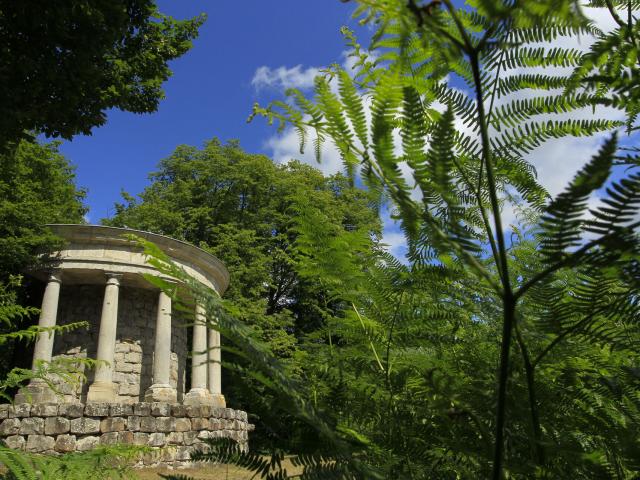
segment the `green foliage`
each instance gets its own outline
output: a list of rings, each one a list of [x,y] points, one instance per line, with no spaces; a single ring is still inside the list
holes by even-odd
[[[0,154],[0,280],[7,281],[9,275],[19,274],[25,267],[37,265],[40,261],[39,254],[52,252],[61,245],[60,240],[43,226],[48,223],[83,223],[83,216],[87,210],[83,203],[85,191],[76,187],[74,168],[58,151],[58,143],[41,144],[32,139],[21,141],[13,152]]]
[[[634,155],[621,156],[614,134],[560,195],[550,201],[526,156],[550,138],[593,135],[626,125],[593,115],[584,121],[567,115],[604,105],[624,111],[628,131],[632,131],[636,113],[633,95],[637,37],[632,12],[621,29],[605,34],[583,16],[577,1],[517,2],[475,0],[458,9],[448,0],[433,2],[361,0],[357,13],[376,26],[370,62],[349,31],[346,35],[358,62],[352,77],[335,65],[316,84],[313,100],[296,91],[287,92],[294,102],[275,102],[252,113],[297,129],[303,139],[312,131],[319,142],[331,139],[342,155],[347,173],[360,164],[363,183],[376,192],[383,186],[406,233],[410,265],[405,266],[374,252],[357,261],[314,240],[325,234],[304,220],[318,214],[305,211],[299,221],[299,244],[310,264],[303,271],[320,282],[327,278],[335,304],[323,332],[310,337],[304,372],[312,385],[317,408],[330,412],[337,430],[347,428],[367,438],[360,458],[391,478],[633,478],[636,465],[637,423],[638,308],[637,293],[639,182]],[[501,206],[507,201],[517,202],[532,220],[507,241]],[[592,50],[564,48],[561,41],[581,35],[596,36]],[[591,2],[608,10],[617,22],[617,9],[636,10],[634,2]],[[632,167],[611,182],[612,167],[622,162]],[[362,97],[371,101],[371,119],[360,114]],[[590,195],[597,191],[602,196],[598,206],[588,210]],[[338,78],[337,94],[329,85]],[[411,174],[402,173],[405,161]]]
[[[0,324],[3,328],[0,332],[0,345],[4,350],[16,340],[26,343],[34,342],[39,335],[60,334],[80,328],[88,327],[87,322],[78,322],[50,327],[40,327],[36,325],[32,325],[26,328],[20,328],[21,323],[29,320],[39,312],[37,308],[21,306],[17,302],[17,290],[21,285],[21,277],[11,276],[7,284],[0,282]],[[97,362],[91,359],[81,358],[58,358],[50,362],[38,362],[30,369],[6,366],[8,371],[0,383],[0,397],[8,401],[13,401],[13,392],[35,378],[47,384],[53,391],[58,392],[59,382],[64,382],[71,385],[78,384],[80,380],[85,379],[83,371],[87,368],[94,368]]]
[[[19,322],[28,320],[35,312],[26,287],[19,288],[13,278],[29,268],[37,268],[49,254],[62,247],[62,241],[44,226],[48,223],[82,223],[87,210],[83,203],[85,191],[76,187],[74,168],[58,151],[58,143],[38,143],[34,138],[20,141],[12,152],[0,153],[0,283],[15,291],[10,301],[3,297],[3,317],[0,321],[0,333],[3,337],[0,353],[0,378],[4,378],[15,363],[14,352],[25,351],[15,346],[23,344],[21,339],[30,340],[37,334],[37,326],[29,329]],[[24,366],[31,360],[24,359]]]
[[[130,479],[136,477],[130,466],[131,462],[142,452],[148,450],[143,447],[121,446],[100,446],[85,452],[79,452],[57,456],[27,453],[0,447],[0,462],[7,471],[0,476],[4,480],[57,480],[62,478],[72,480],[84,480],[88,478],[93,478],[101,480]]]
[[[162,84],[171,74],[168,62],[188,52],[204,17],[178,21],[161,13],[153,0],[68,2],[59,5],[46,2],[18,2],[3,0],[0,4],[0,42],[3,46],[0,63],[0,148],[20,138],[25,130],[70,138],[77,133],[89,134],[92,128],[106,122],[105,109],[116,108],[137,113],[154,112],[163,96]]]
[[[268,157],[244,152],[236,141],[224,145],[215,139],[206,143],[203,148],[181,146],[168,158],[161,161],[157,172],[151,174],[151,184],[136,199],[124,193],[126,203],[116,205],[116,216],[103,222],[111,225],[152,231],[191,242],[220,258],[231,272],[231,282],[225,297],[237,307],[239,317],[253,328],[248,335],[267,342],[272,352],[288,362],[289,374],[298,377],[301,365],[296,357],[300,340],[305,334],[318,328],[324,323],[324,313],[331,300],[327,297],[326,286],[304,280],[299,274],[305,265],[294,245],[298,235],[293,217],[300,214],[301,206],[308,203],[318,206],[323,214],[316,219],[324,229],[328,248],[345,249],[345,245],[331,243],[336,233],[363,231],[376,236],[381,231],[376,209],[376,196],[353,187],[343,174],[326,178],[316,169],[295,161],[276,166]],[[247,383],[235,373],[226,369],[225,394],[230,402],[255,414],[258,429],[252,436],[255,448],[281,443],[288,444],[293,428],[273,413],[272,398],[259,383]],[[229,352],[227,359],[235,359],[235,353]]]
[[[269,345],[255,338],[250,327],[241,320],[242,310],[227,301],[221,300],[218,294],[193,279],[183,269],[172,262],[168,256],[152,243],[138,239],[148,257],[148,262],[160,272],[179,280],[188,290],[192,302],[204,307],[209,328],[218,330],[233,347],[225,348],[243,361],[226,360],[225,366],[239,374],[245,381],[249,378],[261,385],[272,398],[270,407],[276,412],[286,412],[309,427],[308,434],[315,439],[316,453],[344,465],[334,478],[344,478],[345,472],[348,472],[347,478],[382,478],[377,470],[359,459],[357,454],[366,443],[366,439],[353,430],[346,428],[334,429],[330,418],[324,415],[309,401],[304,387],[299,378],[291,374],[290,367],[281,359],[275,357]],[[185,297],[176,297],[176,290],[168,283],[159,278],[149,276],[148,280],[166,291],[181,308],[193,309],[195,305],[184,305]],[[254,464],[261,468],[256,455],[244,456],[234,456],[245,465]],[[276,458],[270,463],[277,465],[277,451]]]

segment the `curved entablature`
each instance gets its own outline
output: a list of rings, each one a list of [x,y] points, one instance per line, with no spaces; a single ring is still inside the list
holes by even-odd
[[[142,278],[142,274],[158,275],[157,270],[146,262],[146,258],[141,249],[126,235],[134,235],[154,243],[162,250],[178,265],[184,268],[186,272],[205,285],[215,290],[222,296],[229,283],[229,273],[221,261],[203,250],[188,243],[159,234],[131,229],[96,225],[64,224],[49,224],[51,231],[66,241],[65,247],[56,254],[56,267],[64,271],[65,283],[86,283],[95,277],[95,283],[102,283],[104,271],[122,274],[126,283],[149,289],[149,284]]]

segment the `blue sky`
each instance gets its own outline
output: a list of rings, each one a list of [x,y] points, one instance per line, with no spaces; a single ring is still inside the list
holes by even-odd
[[[189,18],[205,12],[208,17],[192,50],[171,64],[174,75],[165,85],[166,97],[155,114],[139,115],[117,111],[109,112],[107,125],[93,130],[92,136],[79,136],[63,144],[61,150],[77,167],[78,185],[88,189],[89,222],[95,223],[114,214],[113,204],[121,200],[120,190],[136,195],[148,184],[147,177],[160,160],[170,155],[178,144],[200,145],[215,136],[224,141],[238,138],[246,151],[266,154],[279,163],[297,158],[317,166],[326,174],[341,170],[341,162],[335,148],[326,148],[323,165],[317,165],[310,151],[300,157],[296,133],[289,129],[279,135],[261,119],[245,123],[255,101],[264,104],[281,96],[286,86],[309,88],[318,69],[334,62],[345,63],[345,45],[338,29],[344,25],[354,29],[364,45],[369,32],[351,18],[356,3],[336,0],[249,0],[242,2],[227,0],[160,0],[160,10],[177,18]],[[559,193],[582,165],[599,147],[605,135],[587,138],[566,138],[549,141],[527,157],[536,168],[541,182],[553,195]],[[403,235],[385,212],[385,241],[396,256],[402,258],[406,250]],[[593,18],[603,29],[613,28],[614,22],[600,11],[592,11]],[[586,48],[593,39],[567,39],[564,46]],[[508,225],[515,220],[513,209],[503,211],[503,221]],[[593,111],[571,112],[571,118],[592,118]],[[620,119],[620,112],[601,112],[613,119]]]
[[[264,1],[198,0],[172,1],[159,1],[160,10],[177,18],[188,18],[204,12],[208,17],[192,50],[171,64],[174,75],[165,85],[166,97],[155,114],[139,115],[117,111],[109,112],[107,125],[94,129],[91,136],[78,136],[62,145],[61,150],[77,167],[78,185],[88,188],[89,222],[94,223],[113,214],[113,203],[120,200],[121,188],[132,194],[138,194],[147,183],[147,176],[161,159],[167,157],[178,144],[202,145],[204,141],[216,135],[222,140],[239,139],[246,151],[273,154],[268,142],[275,132],[261,118],[248,125],[246,121],[255,100],[264,103],[281,95],[281,83],[252,85],[252,80],[260,67],[285,65],[290,68],[299,65],[302,76],[314,72],[308,67],[325,65],[342,59],[344,44],[338,29],[344,24],[358,29],[357,22],[350,18],[355,4],[331,0],[280,0]],[[296,71],[286,69],[287,76]]]

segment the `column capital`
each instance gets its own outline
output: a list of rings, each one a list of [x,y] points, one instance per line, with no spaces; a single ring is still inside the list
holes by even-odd
[[[47,282],[53,282],[61,284],[62,282],[62,269],[49,269],[51,270],[47,270]]]
[[[122,278],[122,274],[121,273],[109,272],[105,272],[106,282],[107,285],[115,285],[119,286],[120,284],[120,279]]]

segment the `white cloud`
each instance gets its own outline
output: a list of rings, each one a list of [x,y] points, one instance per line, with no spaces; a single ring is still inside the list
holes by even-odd
[[[319,169],[326,175],[331,175],[343,171],[343,164],[338,150],[329,140],[323,144],[320,163],[316,162],[313,143],[313,137],[308,137],[308,144],[305,149],[304,153],[300,154],[300,147],[298,135],[293,128],[287,127],[282,134],[272,136],[265,142],[265,146],[271,153],[273,160],[277,163],[286,163],[294,159],[313,166]]]
[[[314,79],[319,73],[319,68],[315,67],[309,67],[303,70],[302,65],[299,65],[289,68],[282,66],[275,68],[264,66],[257,68],[250,83],[258,90],[265,88],[279,89],[277,90],[292,88],[307,89],[313,86]]]

